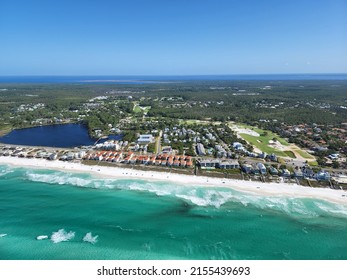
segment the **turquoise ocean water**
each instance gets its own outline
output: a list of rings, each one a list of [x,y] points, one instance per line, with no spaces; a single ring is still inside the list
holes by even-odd
[[[17,168],[1,165],[0,173],[0,259],[125,259],[129,260],[158,259],[347,259],[347,207],[318,200],[254,196],[223,188],[210,188],[195,186],[183,186],[171,183],[129,180],[100,179],[87,174],[71,174],[58,171]],[[46,240],[36,240],[37,236],[48,235]]]

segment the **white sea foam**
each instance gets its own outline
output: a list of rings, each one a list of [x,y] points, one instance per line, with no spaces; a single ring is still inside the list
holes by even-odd
[[[172,195],[180,188],[179,186],[167,185],[163,185],[156,183],[141,181],[131,182],[129,183],[123,180],[121,181],[114,181],[116,182],[115,186],[120,189],[130,190],[137,191],[144,191],[154,193],[159,196]]]
[[[98,241],[97,238],[98,240],[98,235],[94,236],[93,237],[91,232],[89,232],[83,237],[83,241],[86,242],[88,242],[94,244]]]
[[[8,168],[3,168],[5,169],[0,170],[0,177],[1,177],[14,172],[14,171]]]
[[[342,216],[347,217],[347,207],[343,205],[339,205],[322,202],[315,202],[314,205],[322,211],[328,214],[333,214],[337,216]]]
[[[347,216],[347,207],[333,204],[325,202],[319,203],[314,207],[312,202],[308,203],[309,199],[272,196],[265,196],[253,194],[247,194],[224,188],[211,188],[192,186],[189,188],[184,187],[171,183],[164,184],[155,182],[137,181],[115,181],[107,187],[139,191],[145,191],[154,193],[160,196],[167,195],[186,200],[195,205],[203,207],[214,207],[219,208],[229,202],[235,202],[240,203],[246,207],[251,206],[265,210],[270,209],[276,211],[283,212],[290,216],[299,216],[309,218],[316,217],[322,214],[322,212],[327,213]]]
[[[27,172],[26,176],[30,181],[47,183],[52,184],[56,184],[63,185],[67,184],[81,187],[85,187],[91,184],[92,184],[93,180],[91,179],[84,179],[72,174],[72,175],[65,173],[59,172],[61,173],[45,174],[41,174],[29,172]]]
[[[7,234],[0,234],[0,238],[7,236]]]
[[[245,207],[251,206],[266,210],[271,210],[283,212],[291,216],[316,217],[324,213],[342,216],[347,216],[347,206],[340,206],[335,204],[322,202],[322,203],[307,202],[308,199],[282,196],[268,196],[253,194],[249,194],[225,188],[208,187],[192,186],[188,187],[171,182],[158,182],[137,180],[117,179],[105,179],[81,178],[81,174],[72,174],[61,172],[55,172],[52,174],[44,174],[31,170],[26,173],[26,177],[32,181],[43,182],[53,184],[66,184],[81,187],[101,189],[118,189],[149,192],[154,193],[159,196],[170,196],[180,198],[200,207],[214,207],[219,208],[229,202],[241,203]]]
[[[43,240],[48,239],[48,236],[46,235],[39,235],[41,236],[37,236],[36,239],[39,240]]]
[[[69,231],[71,232],[67,232],[63,229],[61,229],[57,231],[59,232],[53,232],[51,236],[51,240],[53,243],[57,243],[65,241],[69,241],[71,239],[75,237],[75,232]]]
[[[227,202],[233,199],[234,195],[230,192],[219,191],[215,190],[206,190],[202,192],[199,193],[199,190],[195,189],[194,189],[185,194],[176,194],[176,197],[182,198],[186,200],[188,200],[194,204],[200,206],[212,206],[218,208],[220,207]]]

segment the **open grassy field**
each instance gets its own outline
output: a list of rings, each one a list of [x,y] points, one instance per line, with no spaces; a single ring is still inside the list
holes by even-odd
[[[182,124],[191,125],[220,125],[221,123],[222,122],[214,121],[198,120],[193,119],[189,119],[185,120],[186,119],[180,119],[179,122],[182,126]]]
[[[318,165],[317,161],[311,161],[307,163],[309,164],[309,165],[313,167],[318,166]]]
[[[237,124],[238,127],[251,129],[252,130],[260,134],[260,137],[262,137],[262,139],[258,139],[267,143],[268,144],[271,139],[276,138],[281,144],[285,146],[289,146],[290,144],[284,139],[280,137],[276,134],[271,131],[267,130],[259,129],[261,128],[253,127],[248,125],[242,124]]]
[[[303,157],[301,158],[306,159],[309,161],[314,161],[315,157],[309,154],[305,151],[294,145],[290,145],[286,140],[280,137],[276,134],[270,131],[268,131],[254,127],[242,124],[237,124],[237,127],[244,129],[249,129],[259,134],[259,136],[251,135],[244,133],[238,133],[241,137],[252,145],[260,150],[269,154],[273,153],[277,155],[277,156],[294,158],[292,159]],[[278,149],[274,146],[269,145],[270,140],[272,140],[275,138],[282,145],[282,149]]]
[[[284,153],[288,156],[292,158],[296,158],[295,154],[291,151],[284,151]]]
[[[314,159],[314,156],[313,156],[306,152],[302,150],[299,149],[294,151],[296,152],[302,157],[306,159]]]
[[[133,111],[133,112],[138,113],[148,113],[151,108],[151,106],[142,107],[137,104],[134,104]]]
[[[289,157],[295,158],[295,157],[294,153],[288,154],[284,151],[281,151],[276,149],[269,146],[268,147],[269,140],[270,140],[274,137],[270,138],[267,136],[263,136],[261,135],[257,137],[258,136],[254,136],[247,134],[240,133],[239,135],[245,140],[255,147],[262,151],[263,152],[267,152],[265,153],[271,154],[273,153],[278,156],[286,157],[291,156]]]

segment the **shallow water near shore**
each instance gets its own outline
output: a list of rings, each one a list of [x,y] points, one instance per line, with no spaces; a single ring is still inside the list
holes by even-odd
[[[128,179],[103,179],[94,177],[88,174],[68,173],[60,171],[20,168],[0,165],[0,259],[206,259],[347,259],[347,207],[318,200],[280,197],[267,197],[245,194],[230,189],[195,186],[188,187],[173,183]],[[47,235],[47,239],[37,240],[36,237]]]

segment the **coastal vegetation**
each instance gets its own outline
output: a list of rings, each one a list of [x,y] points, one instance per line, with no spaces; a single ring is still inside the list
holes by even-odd
[[[299,80],[301,81],[192,81],[145,84],[2,84],[0,88],[7,89],[0,92],[0,133],[4,135],[13,129],[53,124],[84,123],[87,127],[90,136],[97,139],[114,134],[123,134],[123,140],[131,143],[136,142],[139,135],[149,133],[156,137],[163,135],[158,141],[178,152],[193,156],[198,155],[195,146],[199,140],[205,147],[210,157],[218,157],[225,152],[235,158],[232,143],[241,141],[248,151],[259,151],[290,159],[303,158],[313,165],[317,157],[320,167],[333,166],[343,167],[346,163],[343,159],[347,153],[346,140],[347,100],[345,94],[347,87],[347,82],[343,80],[335,81]],[[232,128],[234,125],[253,130],[258,136],[242,133],[237,134]],[[340,154],[340,161],[332,161],[327,157],[332,154]],[[157,151],[159,146],[149,144],[149,151]]]

